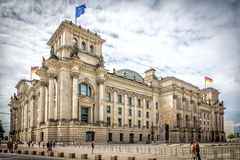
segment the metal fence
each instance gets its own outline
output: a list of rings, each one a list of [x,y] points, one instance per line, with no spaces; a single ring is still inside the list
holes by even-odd
[[[180,146],[150,145],[126,145],[120,144],[122,145],[97,145],[95,146],[95,150],[104,151],[118,152],[127,153],[141,154],[158,155],[163,155],[180,157],[189,158],[191,157],[190,149],[190,145],[189,147],[185,146]],[[220,158],[229,159],[240,159],[240,147],[239,145],[235,145],[233,146],[209,146],[201,147],[200,150],[200,154],[202,158],[211,158],[216,159]],[[86,148],[90,149],[92,147],[89,145],[81,145],[80,148]]]

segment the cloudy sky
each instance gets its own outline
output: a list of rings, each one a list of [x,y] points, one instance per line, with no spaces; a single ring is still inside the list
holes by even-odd
[[[204,76],[212,77],[213,82],[210,86],[218,89],[221,93],[220,97],[225,103],[225,119],[231,119],[240,121],[240,41],[240,1],[234,0],[166,0],[116,1],[105,0],[79,1],[67,0],[69,1],[44,0],[40,1],[22,0],[0,0],[0,57],[0,112],[9,113],[8,103],[11,95],[15,92],[15,86],[20,79],[24,78],[29,79],[30,69],[31,66],[39,66],[41,63],[42,56],[49,57],[49,48],[46,44],[48,40],[61,22],[66,19],[74,22],[75,6],[79,4],[85,3],[87,7],[85,14],[78,19],[78,24],[100,34],[106,41],[103,47],[103,52],[106,63],[106,67],[111,71],[113,68],[120,69],[126,68],[134,70],[143,75],[144,71],[152,67],[156,69],[158,77],[174,76],[181,79],[203,88],[204,86]],[[9,126],[9,116],[4,114],[0,114],[0,119],[3,119],[5,128]]]

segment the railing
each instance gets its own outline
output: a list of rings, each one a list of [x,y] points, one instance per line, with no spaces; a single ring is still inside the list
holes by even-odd
[[[174,156],[178,157],[191,158],[190,147],[184,146],[178,146],[158,145],[133,145],[135,144],[129,145],[123,145],[125,144],[117,145],[112,144],[110,145],[97,145],[95,146],[95,150],[103,151],[120,152],[127,153],[142,154],[161,155]],[[200,150],[200,154],[202,158],[215,158],[213,159],[221,158],[240,159],[240,149],[239,145],[233,145],[229,146],[209,146],[201,147]],[[92,147],[89,145],[80,145],[80,148],[85,148],[89,149]]]

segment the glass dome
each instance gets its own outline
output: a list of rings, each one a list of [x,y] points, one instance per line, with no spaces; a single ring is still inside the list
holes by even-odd
[[[126,69],[120,69],[122,70],[117,70],[116,73],[116,75],[123,77],[125,77],[126,74],[126,78],[131,80],[135,80],[134,79],[138,82],[143,83],[143,77],[138,73],[132,70]]]

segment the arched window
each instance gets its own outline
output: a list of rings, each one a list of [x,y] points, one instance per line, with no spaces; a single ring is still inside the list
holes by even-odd
[[[92,96],[92,91],[91,87],[87,84],[86,83],[82,83],[79,85],[80,93],[79,91],[80,95],[85,96]]]
[[[86,43],[83,41],[81,44],[81,49],[85,51],[86,49]]]
[[[94,53],[94,46],[92,45],[90,45],[90,53]]]

